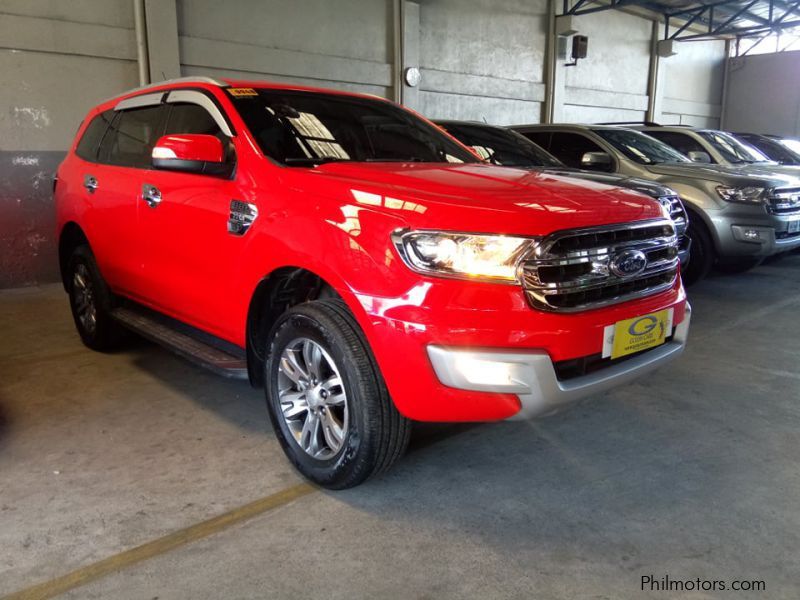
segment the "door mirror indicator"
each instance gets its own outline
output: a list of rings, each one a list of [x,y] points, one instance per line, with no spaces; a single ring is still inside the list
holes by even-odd
[[[179,171],[191,173],[221,176],[230,176],[233,169],[233,163],[225,160],[225,150],[221,141],[213,135],[199,134],[174,134],[162,136],[152,149],[152,163],[155,168],[159,169]]]
[[[708,164],[712,163],[710,155],[706,152],[702,151],[690,151],[687,155],[690,160],[694,162]]]
[[[581,158],[581,167],[583,168],[597,170],[609,170],[612,164],[611,156],[605,152],[585,152]]]

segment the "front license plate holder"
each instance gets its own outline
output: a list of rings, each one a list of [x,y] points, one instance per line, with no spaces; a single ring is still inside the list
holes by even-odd
[[[605,327],[604,332],[602,358],[616,359],[661,345],[672,332],[674,309],[670,308],[620,321]]]

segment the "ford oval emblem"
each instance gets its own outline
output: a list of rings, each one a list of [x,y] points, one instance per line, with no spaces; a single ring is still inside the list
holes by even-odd
[[[612,259],[609,265],[610,271],[618,277],[625,278],[636,276],[644,271],[647,266],[647,256],[640,250],[629,249],[619,253]]]

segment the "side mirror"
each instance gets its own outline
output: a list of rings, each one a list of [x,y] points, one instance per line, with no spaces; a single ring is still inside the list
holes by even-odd
[[[215,136],[204,134],[174,134],[162,136],[152,149],[152,163],[155,168],[198,174],[229,176],[233,167],[232,163],[225,161],[225,152],[222,142]]]
[[[693,162],[710,164],[712,162],[709,154],[703,151],[690,151],[687,155],[689,159]]]
[[[587,152],[582,155],[581,160],[581,167],[583,168],[595,170],[610,170],[612,163],[611,156],[605,152]]]

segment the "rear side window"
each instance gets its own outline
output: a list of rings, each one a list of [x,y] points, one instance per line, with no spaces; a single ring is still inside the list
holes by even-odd
[[[551,133],[546,131],[527,131],[525,132],[519,132],[525,137],[546,150],[550,151]]]
[[[76,148],[76,154],[85,160],[95,162],[97,158],[98,149],[110,123],[113,120],[114,114],[113,110],[108,110],[94,117],[86,128]]]
[[[170,105],[170,109],[164,135],[185,133],[186,134],[203,134],[216,136],[221,139],[225,138],[217,123],[207,110],[200,105],[188,103],[176,103]]]
[[[693,151],[706,152],[702,145],[689,135],[675,132],[647,130],[645,133],[665,143],[685,155]]]
[[[160,134],[163,127],[162,118],[163,113],[162,106],[156,106],[120,111],[111,125],[101,144],[99,155],[99,161],[115,165],[140,168],[149,168],[151,164],[151,151]]]

